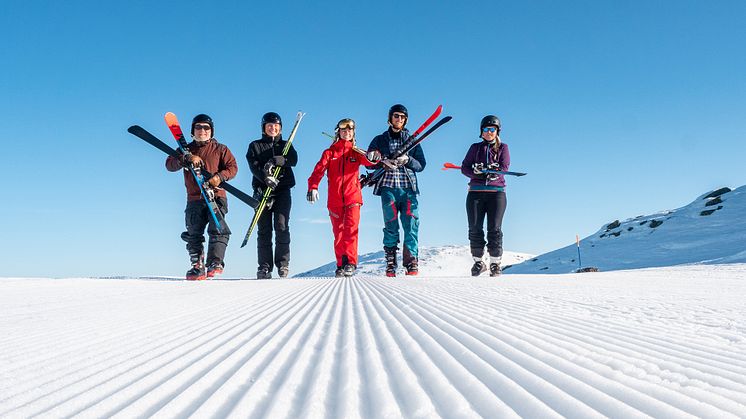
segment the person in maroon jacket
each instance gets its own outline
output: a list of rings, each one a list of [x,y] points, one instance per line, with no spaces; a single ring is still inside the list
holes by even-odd
[[[226,192],[218,185],[235,177],[238,171],[237,163],[233,155],[226,145],[219,143],[214,137],[214,127],[212,119],[208,115],[198,114],[192,121],[191,130],[192,142],[188,144],[189,153],[178,158],[169,156],[166,161],[166,168],[173,173],[183,169],[187,196],[187,203],[185,211],[186,231],[181,234],[181,238],[186,242],[186,248],[189,254],[192,267],[186,273],[186,280],[202,280],[221,274],[224,268],[224,257],[230,234],[227,224],[223,224],[223,233],[218,230],[201,195],[200,189],[193,177],[185,168],[190,163],[203,168],[214,175],[207,181],[215,193],[215,200],[223,216],[228,212]],[[204,234],[206,226],[209,237],[207,255],[207,269],[205,272],[204,251]]]
[[[359,165],[370,165],[375,164],[366,158],[366,151],[356,147],[355,140],[355,122],[351,119],[343,119],[338,122],[334,141],[330,147],[322,152],[321,158],[315,166],[311,175],[308,180],[307,200],[312,204],[319,200],[318,185],[326,172],[328,181],[328,193],[327,206],[334,236],[334,248],[337,266],[335,277],[351,276],[355,273],[358,260],[358,228],[360,216],[360,208],[363,204],[359,174]]]
[[[468,234],[472,256],[475,262],[471,270],[472,276],[478,276],[487,270],[487,266],[483,259],[486,244],[490,259],[489,264],[490,276],[498,276],[501,272],[501,264],[503,235],[501,227],[507,204],[504,175],[493,173],[497,171],[508,171],[510,164],[510,156],[508,145],[502,142],[499,136],[501,121],[495,115],[486,115],[480,123],[480,141],[471,145],[461,165],[461,172],[470,179],[466,203],[468,226]],[[485,216],[487,220],[487,241],[485,241],[484,226]]]

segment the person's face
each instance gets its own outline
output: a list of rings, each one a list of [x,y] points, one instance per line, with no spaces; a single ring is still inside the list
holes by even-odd
[[[398,131],[402,130],[406,122],[407,118],[405,114],[398,112],[393,112],[391,118],[390,123],[392,127],[394,130]]]
[[[278,123],[268,123],[266,124],[265,125],[265,134],[271,137],[275,137],[279,135],[281,131],[281,125]]]
[[[194,138],[198,141],[206,141],[210,139],[212,135],[212,130],[209,124],[205,123],[196,123],[194,126]]]
[[[481,136],[485,141],[492,142],[497,138],[497,128],[494,126],[487,126],[482,129],[482,133]]]
[[[340,139],[347,141],[352,141],[352,140],[354,136],[354,129],[349,127],[345,127],[343,128],[339,128],[338,130]]]

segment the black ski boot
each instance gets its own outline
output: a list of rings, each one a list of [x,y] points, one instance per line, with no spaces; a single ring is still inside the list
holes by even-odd
[[[347,264],[342,268],[343,270],[343,275],[346,277],[350,277],[354,275],[356,270],[356,265],[354,264]]]
[[[191,269],[188,270],[186,274],[186,280],[206,280],[206,275],[205,266],[203,260],[203,254],[190,254],[190,261],[192,265]]]
[[[282,266],[278,268],[278,274],[280,278],[287,278],[289,274],[289,267],[285,266]]]
[[[416,260],[412,260],[406,267],[406,275],[410,276],[414,276],[418,275],[418,261]]]
[[[498,276],[502,273],[500,265],[497,263],[491,263],[490,266],[490,277],[496,277]]]
[[[211,262],[207,268],[207,272],[206,274],[207,278],[212,278],[214,277],[222,274],[224,269],[224,263],[223,263],[219,261],[215,260]]]
[[[396,246],[388,247],[384,246],[385,257],[386,263],[386,277],[396,277],[397,262],[396,258],[398,249]]]
[[[479,275],[487,270],[487,267],[485,263],[481,260],[475,262],[471,269],[471,275],[475,277],[479,276]]]
[[[344,277],[344,272],[343,267],[339,266],[338,266],[335,271],[335,276],[336,278],[340,278]]]
[[[270,267],[264,265],[260,265],[257,271],[257,279],[270,279],[272,278],[271,269]]]

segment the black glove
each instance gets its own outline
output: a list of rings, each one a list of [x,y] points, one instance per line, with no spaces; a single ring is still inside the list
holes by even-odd
[[[271,172],[274,170],[275,166],[271,158],[264,166],[263,169],[264,173],[268,176],[272,176],[273,173]]]
[[[274,189],[278,186],[279,182],[277,178],[271,176],[267,176],[264,180],[265,184],[270,188]]]
[[[285,157],[281,155],[276,155],[278,156],[273,156],[273,158],[271,160],[275,166],[282,167],[286,164],[286,159]]]

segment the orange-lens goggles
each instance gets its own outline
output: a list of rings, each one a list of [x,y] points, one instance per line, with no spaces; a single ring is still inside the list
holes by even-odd
[[[353,120],[344,120],[339,122],[337,128],[338,130],[345,129],[349,129],[354,130],[355,128],[355,124]]]

